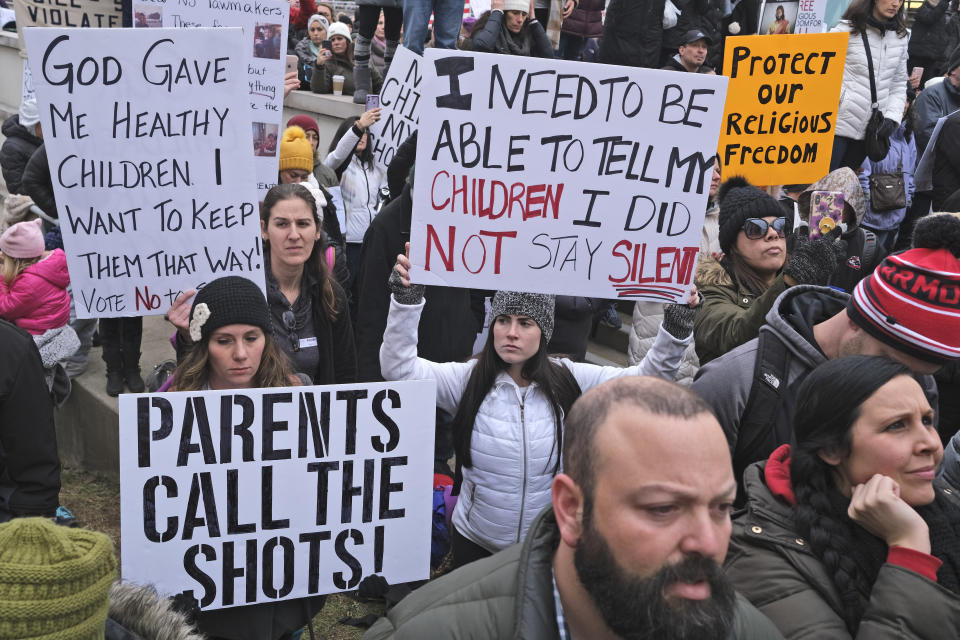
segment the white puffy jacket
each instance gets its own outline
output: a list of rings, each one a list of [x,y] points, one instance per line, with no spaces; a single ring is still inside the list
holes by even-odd
[[[535,383],[527,387],[525,396],[509,375],[502,372],[478,409],[471,441],[472,467],[462,469],[463,479],[453,521],[459,533],[473,542],[494,552],[523,540],[535,517],[551,501],[550,490],[557,454],[554,414],[550,403]],[[390,310],[380,352],[381,371],[386,380],[432,379],[437,383],[437,407],[454,415],[476,361],[437,363],[417,358],[418,326],[423,305],[401,305],[391,296]],[[583,392],[607,380],[623,375],[649,375],[674,380],[683,352],[692,339],[677,340],[661,328],[655,344],[640,364],[630,368],[604,367],[563,359],[558,361],[570,370]]]
[[[876,28],[868,27],[866,33],[871,49],[878,104],[885,117],[899,123],[902,119],[906,102],[908,45],[909,36],[899,37],[895,31],[886,31],[882,37]],[[836,135],[862,141],[872,111],[868,63],[862,39],[859,33],[849,37],[837,118]],[[843,20],[834,27],[833,32],[850,32],[851,26],[848,21]]]

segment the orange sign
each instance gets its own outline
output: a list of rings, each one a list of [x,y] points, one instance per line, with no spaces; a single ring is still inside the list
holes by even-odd
[[[719,142],[719,154],[725,176],[741,175],[757,186],[812,182],[828,174],[848,40],[848,33],[790,35],[727,37],[724,55],[724,74],[730,78]]]

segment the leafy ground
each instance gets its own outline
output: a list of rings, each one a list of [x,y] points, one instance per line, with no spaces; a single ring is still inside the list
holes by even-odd
[[[120,495],[119,484],[102,475],[90,473],[74,467],[66,467],[62,469],[60,503],[72,511],[82,526],[105,533],[113,539],[119,559],[120,545]],[[355,640],[360,638],[365,630],[337,623],[344,617],[361,618],[369,614],[383,615],[383,604],[359,603],[346,594],[336,594],[329,597],[324,608],[314,619],[314,629],[318,640]],[[309,640],[309,633],[305,632],[300,640]]]

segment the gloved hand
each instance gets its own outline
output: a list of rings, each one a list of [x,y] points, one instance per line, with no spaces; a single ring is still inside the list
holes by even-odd
[[[684,340],[692,333],[696,314],[700,307],[690,307],[689,305],[680,303],[666,305],[664,312],[664,318],[662,322],[662,328],[672,336],[680,340]]]
[[[406,255],[399,255],[397,262],[388,280],[388,285],[398,303],[406,305],[412,305],[419,304],[423,299],[425,289],[425,285],[419,284],[413,284],[409,282],[409,269],[410,265],[409,260]]]
[[[899,123],[893,120],[888,118],[884,118],[883,122],[879,128],[878,133],[881,137],[888,138],[899,128]]]
[[[684,340],[692,334],[696,313],[701,307],[701,298],[695,285],[693,285],[688,296],[686,303],[676,303],[665,305],[662,326],[670,335],[680,340]]]
[[[846,258],[847,244],[840,236],[842,232],[841,226],[837,226],[827,235],[814,240],[809,240],[808,235],[796,234],[794,248],[784,269],[784,274],[799,284],[825,285],[836,268]]]

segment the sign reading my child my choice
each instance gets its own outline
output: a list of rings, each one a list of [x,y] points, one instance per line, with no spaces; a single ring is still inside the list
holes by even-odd
[[[423,284],[677,302],[684,298],[694,275],[727,81],[723,76],[685,73],[431,49],[426,52],[421,69],[423,78],[411,235],[412,280]]]
[[[249,152],[250,125],[241,29],[111,29],[27,29],[25,36],[78,318],[136,316],[165,313],[179,293],[226,275],[244,276],[265,287],[253,160]]]
[[[390,164],[399,146],[418,129],[421,96],[419,90],[422,80],[420,69],[422,57],[401,46],[397,50],[388,74],[383,83],[379,96],[381,108],[381,119],[370,127],[374,142],[373,151],[374,161],[385,170]]]
[[[720,135],[719,152],[725,176],[741,175],[755,185],[770,185],[814,182],[828,173],[836,125],[840,91],[843,77],[848,35],[844,33],[727,37],[724,55],[724,75],[729,76],[730,82]]]
[[[154,585],[165,596],[188,592],[204,610],[268,602],[355,589],[362,578],[377,573],[393,584],[429,578],[432,514],[434,381],[409,381],[371,384],[125,395],[120,398],[120,450],[122,569],[125,580]]]

